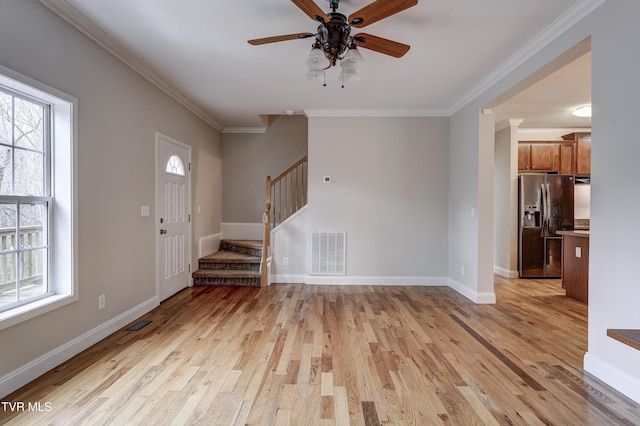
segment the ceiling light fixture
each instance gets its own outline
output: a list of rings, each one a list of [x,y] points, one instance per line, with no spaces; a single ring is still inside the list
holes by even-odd
[[[590,104],[588,105],[584,105],[577,108],[572,112],[573,115],[577,117],[585,117],[590,118],[592,115],[592,108]]]
[[[355,81],[359,79],[357,69],[363,61],[356,47],[361,47],[397,58],[402,57],[410,49],[408,45],[365,33],[351,34],[352,27],[362,28],[403,11],[418,4],[418,0],[376,0],[353,13],[349,17],[337,12],[341,0],[327,0],[332,12],[324,13],[314,0],[292,0],[293,3],[312,19],[320,23],[315,34],[310,32],[304,32],[247,40],[250,45],[258,45],[299,39],[314,38],[311,51],[305,61],[308,68],[306,76],[309,80],[322,82],[326,86],[326,70],[340,63],[342,70],[339,76],[344,88],[344,81]]]
[[[356,81],[360,78],[356,70],[363,61],[354,41],[364,41],[350,35],[352,26],[362,24],[363,18],[355,18],[349,23],[345,15],[336,12],[340,0],[329,0],[332,12],[327,14],[330,21],[326,22],[322,17],[316,15],[316,20],[320,21],[312,48],[305,62],[308,68],[306,75],[309,80],[322,82],[326,87],[325,71],[340,62],[342,69],[339,77],[344,85],[344,81]]]

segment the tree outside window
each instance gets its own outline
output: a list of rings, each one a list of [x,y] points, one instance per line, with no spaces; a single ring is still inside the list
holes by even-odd
[[[50,293],[47,277],[49,252],[48,241],[48,230],[50,199],[50,191],[46,174],[48,170],[49,130],[49,107],[39,102],[9,91],[0,91],[0,311],[35,300]]]

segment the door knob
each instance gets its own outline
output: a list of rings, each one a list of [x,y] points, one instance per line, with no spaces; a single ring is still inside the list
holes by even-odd
[[[161,236],[162,234],[166,234],[167,232],[167,230],[165,229],[161,229],[160,232]]]

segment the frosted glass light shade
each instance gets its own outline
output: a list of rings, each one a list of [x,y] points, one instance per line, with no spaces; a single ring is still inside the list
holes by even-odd
[[[324,70],[320,69],[320,70],[309,69],[307,73],[305,74],[306,78],[310,81],[323,82],[325,81],[325,74]]]
[[[321,49],[317,48],[313,48],[310,52],[307,58],[306,57],[305,63],[310,70],[323,70],[329,66],[329,60],[325,57],[324,53]]]
[[[339,80],[345,82],[352,82],[360,80],[360,76],[355,68],[351,69],[347,68],[343,68],[339,76]]]
[[[341,61],[340,64],[343,69],[354,69],[358,67],[364,61],[359,51],[355,48],[350,48],[345,55]]]

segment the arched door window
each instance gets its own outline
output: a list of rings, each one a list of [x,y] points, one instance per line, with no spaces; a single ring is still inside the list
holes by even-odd
[[[184,164],[180,157],[176,155],[172,155],[167,162],[165,171],[166,173],[180,176],[185,176],[185,171]]]

